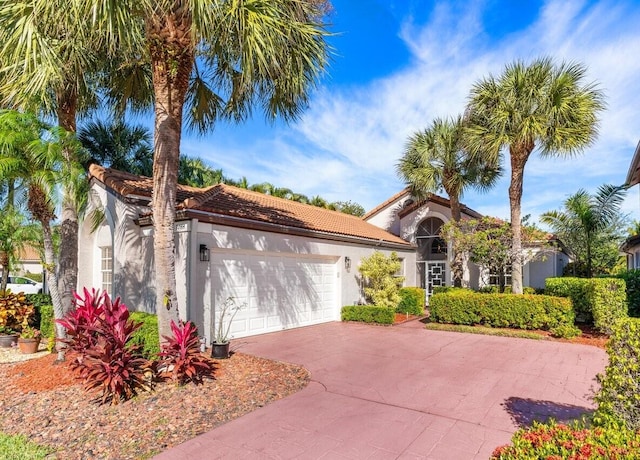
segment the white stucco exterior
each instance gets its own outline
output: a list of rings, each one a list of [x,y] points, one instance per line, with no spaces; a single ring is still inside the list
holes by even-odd
[[[216,312],[227,297],[233,297],[237,304],[246,304],[233,321],[231,332],[234,338],[340,319],[340,308],[363,300],[357,268],[361,260],[378,250],[388,255],[394,252],[403,260],[406,286],[416,286],[415,270],[416,254],[409,244],[403,249],[389,248],[377,241],[357,242],[281,233],[204,222],[193,218],[175,223],[177,293],[180,317],[194,322],[209,344],[213,338]],[[155,301],[152,227],[137,225],[136,218],[150,209],[135,203],[130,204],[98,182],[92,184],[89,213],[96,209],[103,210],[105,218],[100,228],[92,234],[88,218],[80,230],[79,287],[102,287],[101,253],[104,247],[113,247],[113,259],[111,296],[120,296],[130,309],[155,313]],[[209,261],[200,261],[200,246],[205,245],[210,255]],[[345,266],[347,257],[351,267]]]

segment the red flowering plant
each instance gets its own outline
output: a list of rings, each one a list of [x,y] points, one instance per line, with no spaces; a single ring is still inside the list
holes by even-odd
[[[214,363],[200,352],[200,343],[196,326],[192,321],[184,322],[180,321],[177,325],[173,320],[171,323],[172,336],[164,336],[165,343],[162,344],[162,349],[159,355],[160,357],[158,368],[160,375],[169,378],[179,384],[183,384],[191,382],[202,385],[204,377],[212,377],[214,369]]]
[[[129,312],[125,304],[118,297],[113,303],[107,293],[99,294],[94,288],[91,292],[85,289],[83,298],[76,294],[76,309],[68,314],[64,319],[59,321],[67,330],[69,337],[65,341],[71,349],[80,354],[70,365],[84,382],[87,390],[101,389],[102,395],[97,399],[102,403],[117,403],[135,396],[140,389],[151,389],[144,372],[151,366],[148,361],[140,356],[139,345],[132,345],[130,341],[133,333],[142,325],[129,319]]]
[[[573,460],[585,460],[608,459],[628,460],[640,458],[640,432],[622,428],[587,428],[582,424],[577,422],[571,425],[559,424],[551,420],[546,424],[535,422],[532,428],[520,430],[513,435],[511,445],[501,446],[495,449],[492,455],[491,460],[513,460],[527,458],[554,460],[568,459]]]

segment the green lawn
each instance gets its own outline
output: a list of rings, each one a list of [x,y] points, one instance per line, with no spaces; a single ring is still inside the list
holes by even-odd
[[[54,449],[38,445],[27,440],[26,436],[18,435],[8,435],[0,432],[0,458],[4,460],[41,460],[54,451]]]

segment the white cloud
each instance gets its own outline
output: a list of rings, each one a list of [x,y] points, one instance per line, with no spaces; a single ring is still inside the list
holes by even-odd
[[[464,110],[467,96],[473,83],[490,74],[499,74],[506,64],[516,59],[529,60],[541,56],[584,63],[588,69],[587,81],[598,81],[607,96],[607,110],[603,113],[598,141],[579,157],[572,159],[543,159],[533,156],[526,168],[523,211],[537,217],[540,213],[560,207],[565,197],[581,188],[593,191],[602,183],[622,183],[640,135],[640,58],[640,36],[637,32],[640,10],[633,2],[595,2],[554,0],[547,2],[530,25],[497,41],[484,30],[481,20],[486,2],[469,2],[463,7],[439,1],[424,25],[409,17],[398,26],[398,34],[412,55],[405,68],[365,85],[342,87],[332,83],[320,89],[311,101],[311,106],[300,121],[291,128],[280,128],[265,136],[239,147],[232,142],[209,144],[202,141],[182,144],[184,153],[209,151],[216,164],[232,177],[247,176],[251,182],[267,181],[310,195],[319,194],[329,200],[355,200],[370,209],[401,189],[403,185],[396,176],[395,167],[409,135],[427,126],[434,117],[455,116]],[[468,191],[463,201],[479,212],[508,218],[508,178],[503,178],[497,188],[484,196]],[[638,215],[640,204],[628,197],[624,207]]]
[[[298,132],[316,149],[316,158],[321,158],[329,152],[342,156],[347,167],[341,170],[343,182],[369,184],[378,181],[393,188],[378,187],[371,189],[361,201],[368,209],[402,187],[395,177],[394,168],[409,134],[427,125],[433,117],[455,115],[463,111],[468,91],[474,82],[490,73],[499,74],[506,63],[516,59],[528,60],[548,54],[556,59],[583,62],[588,68],[588,81],[598,81],[607,94],[608,110],[603,114],[598,142],[580,157],[568,160],[534,158],[528,163],[523,206],[535,215],[559,207],[563,198],[581,188],[593,190],[603,183],[621,183],[624,179],[640,130],[637,109],[640,105],[640,59],[640,39],[635,32],[640,13],[631,3],[601,2],[590,6],[586,2],[549,1],[542,10],[540,17],[526,29],[514,33],[490,49],[479,19],[481,15],[477,7],[468,8],[463,15],[440,2],[426,25],[415,24],[408,18],[398,33],[414,56],[410,67],[363,87],[340,90],[333,88],[320,92],[311,107],[297,127]],[[507,204],[507,181],[502,181],[502,196],[489,206],[482,204],[482,212],[500,214]],[[540,190],[551,190],[540,195]]]

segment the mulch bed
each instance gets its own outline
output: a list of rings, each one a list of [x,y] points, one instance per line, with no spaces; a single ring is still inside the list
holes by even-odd
[[[92,401],[95,395],[85,392],[66,364],[56,364],[54,354],[20,363],[0,365],[0,431],[10,434],[23,434],[36,443],[53,447],[57,452],[50,458],[63,459],[130,459],[147,458],[188,440],[217,426],[305,388],[309,380],[309,372],[297,366],[236,353],[226,360],[216,360],[215,378],[199,386],[192,385],[178,386],[171,383],[159,383],[151,393],[144,393],[127,402],[116,405],[99,405]]]

